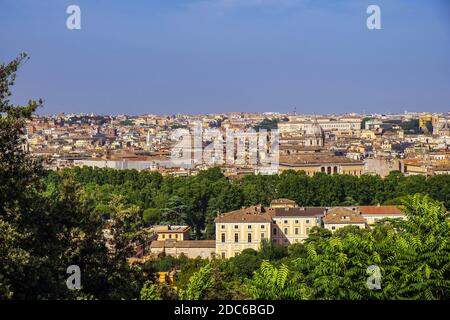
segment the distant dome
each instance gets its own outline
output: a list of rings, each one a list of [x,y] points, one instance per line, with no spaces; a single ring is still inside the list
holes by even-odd
[[[310,136],[318,137],[322,137],[324,133],[322,128],[317,121],[311,125],[306,127],[305,134],[305,135]]]

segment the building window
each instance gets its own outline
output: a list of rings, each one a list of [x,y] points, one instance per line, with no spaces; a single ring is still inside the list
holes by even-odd
[[[235,243],[238,243],[239,241],[239,234],[237,233],[235,233]]]
[[[284,224],[288,224],[288,221],[286,220],[284,220]]]
[[[295,228],[295,235],[298,235],[299,233],[299,229],[297,228]]]
[[[252,241],[252,234],[250,233],[248,233],[248,243],[251,243]]]
[[[225,237],[226,237],[225,233],[222,233],[221,236],[221,242],[224,243],[225,243]]]
[[[310,228],[306,228],[306,234],[309,234],[310,232]]]
[[[332,230],[335,230],[336,229],[335,226],[332,226]]]
[[[262,241],[265,237],[265,234],[263,233],[261,233],[261,239]]]
[[[261,229],[265,229],[265,226],[263,225],[261,225]]]
[[[248,225],[248,229],[252,229],[252,226],[250,225]]]
[[[306,224],[309,224],[310,222],[310,220],[308,218],[306,221]]]
[[[284,234],[287,235],[288,233],[288,228],[284,228]]]
[[[165,239],[165,235],[163,233],[162,238]]]
[[[240,227],[237,225],[235,225],[234,228],[237,229]]]
[[[169,233],[169,239],[173,238],[172,237],[171,233],[170,235]]]
[[[275,228],[273,228],[273,234],[276,235],[277,233],[277,229]]]
[[[299,220],[295,220],[295,224],[298,224],[299,222]]]
[[[222,252],[221,254],[223,259],[225,259],[225,254],[226,256],[225,252]]]
[[[223,230],[225,229],[225,225],[222,224],[221,227],[222,231]]]

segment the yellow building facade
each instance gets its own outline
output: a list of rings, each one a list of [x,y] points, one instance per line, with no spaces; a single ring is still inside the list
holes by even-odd
[[[264,240],[282,245],[288,245],[301,242],[308,237],[309,232],[313,226],[321,226],[321,217],[324,212],[324,208],[318,207],[298,207],[293,201],[286,199],[279,199],[273,201],[270,207],[256,206],[241,209],[218,216],[215,221],[216,241],[216,256],[223,258],[228,258],[236,256],[246,249],[260,250],[261,242]]]
[[[223,258],[228,258],[236,256],[246,249],[250,249],[259,250],[261,243],[264,239],[271,241],[271,222],[253,222],[249,221],[244,223],[238,222],[234,222],[216,223],[216,256]]]
[[[173,240],[180,241],[188,240],[189,239],[189,235],[190,227],[188,226],[173,226],[166,225],[162,226],[155,226],[153,231],[154,231],[157,236],[157,241]]]
[[[274,223],[272,227],[272,242],[282,245],[286,245],[303,242],[307,238],[312,227],[316,226],[320,226],[320,219],[316,217],[311,216],[311,217],[280,216],[278,217],[274,217]]]
[[[323,227],[333,232],[346,226],[352,225],[361,228],[367,228],[378,220],[386,218],[404,218],[404,213],[395,206],[370,206],[325,208],[327,207],[299,207],[294,201],[287,199],[278,199],[273,201],[269,207],[259,206],[249,207],[219,215],[215,220],[216,237],[215,242],[215,255],[220,258],[230,258],[240,254],[245,249],[259,250],[262,241],[266,240],[279,245],[290,245],[303,242],[308,237],[312,227]]]

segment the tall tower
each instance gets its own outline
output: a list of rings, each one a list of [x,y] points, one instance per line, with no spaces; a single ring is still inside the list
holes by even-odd
[[[147,133],[146,141],[146,145],[147,149],[150,149],[151,147],[151,137],[150,128]]]

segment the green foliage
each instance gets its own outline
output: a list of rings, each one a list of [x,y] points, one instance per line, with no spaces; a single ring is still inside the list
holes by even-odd
[[[229,267],[236,277],[241,278],[247,278],[252,276],[253,272],[257,270],[261,266],[262,259],[257,253],[257,252],[252,249],[247,249],[242,251],[239,255],[231,259],[230,260]]]
[[[26,106],[15,106],[10,103],[11,90],[18,68],[27,57],[23,54],[9,64],[0,64],[0,276],[0,299],[124,299],[136,297],[142,285],[143,275],[139,269],[129,265],[126,260],[132,252],[131,242],[139,240],[141,236],[138,231],[141,214],[137,207],[116,196],[101,202],[93,189],[81,187],[81,183],[75,179],[75,173],[69,170],[55,174],[43,172],[40,160],[32,158],[23,151],[23,128],[41,102],[30,101]],[[67,275],[66,270],[69,265],[78,265],[82,273],[82,289],[75,291],[68,290],[65,282]],[[105,230],[109,230],[111,237],[104,237]]]
[[[280,119],[275,118],[271,119],[265,118],[265,119],[258,123],[254,128],[256,131],[265,130],[269,131],[278,128],[278,124],[280,121]]]
[[[305,279],[308,286],[313,289],[313,299],[443,299],[449,296],[450,282],[449,278],[450,256],[449,233],[450,229],[448,215],[441,203],[431,200],[428,196],[416,195],[403,202],[408,219],[404,221],[392,220],[379,221],[371,231],[350,227],[343,228],[334,233],[331,237],[319,237],[309,238],[304,245],[306,253],[292,261],[295,271],[306,275]],[[382,286],[380,290],[369,290],[366,285],[367,277],[366,268],[371,265],[376,265],[380,268],[382,277],[381,282]]]
[[[120,125],[125,126],[131,126],[135,125],[134,121],[128,119],[123,121],[122,122],[121,120]]]
[[[195,259],[189,259],[183,256],[181,256],[175,261],[173,265],[173,269],[181,270],[176,276],[177,282],[177,287],[184,289],[188,286],[189,281],[192,275],[196,272],[203,266],[205,266],[208,262],[208,260],[204,260],[198,257]],[[166,269],[165,271],[170,270]]]
[[[180,291],[180,300],[200,300],[204,297],[206,292],[209,288],[213,286],[215,279],[213,276],[213,269],[211,264],[207,264],[191,276],[187,288],[183,290],[182,288]]]
[[[300,277],[290,272],[288,267],[283,264],[278,268],[275,267],[267,261],[263,261],[259,270],[255,272],[253,278],[247,282],[248,290],[251,299],[278,300],[292,300],[307,299],[310,295],[309,290],[302,282]]]
[[[329,230],[321,227],[315,226],[312,228],[311,229],[308,237],[305,241],[305,243],[314,242],[318,241],[322,239],[327,239],[331,237],[332,236],[332,232]]]
[[[161,224],[167,224],[182,225],[186,224],[188,215],[187,213],[188,207],[183,203],[183,199],[177,196],[173,196],[175,197],[170,198],[168,202],[166,207],[161,211]]]
[[[159,292],[159,288],[158,284],[156,284],[150,281],[146,281],[140,292],[140,300],[161,300],[161,297]]]
[[[419,120],[417,119],[413,119],[411,120],[402,122],[400,125],[401,128],[408,134],[417,134],[421,133],[421,130],[419,126]]]
[[[182,263],[180,260],[171,256],[162,256],[157,259],[146,262],[144,269],[147,273],[164,272],[168,272],[180,266]]]
[[[26,122],[42,103],[30,100],[26,106],[15,106],[10,103],[11,88],[14,84],[17,70],[27,58],[26,54],[21,54],[18,58],[7,64],[0,64],[0,198],[0,300],[15,298],[28,288],[23,288],[23,274],[27,275],[32,272],[33,264],[38,263],[34,266],[39,270],[41,260],[40,249],[28,243],[37,235],[33,224],[35,219],[43,218],[43,212],[39,210],[42,205],[39,193],[43,189],[40,179],[43,172],[39,162],[27,156],[22,147],[24,128]]]
[[[269,205],[272,200],[278,198],[289,198],[304,206],[372,205],[383,204],[400,204],[402,199],[411,194],[419,193],[428,194],[436,200],[443,201],[446,208],[450,208],[450,176],[446,175],[427,177],[413,176],[405,177],[399,172],[393,172],[383,179],[378,176],[325,175],[321,173],[311,177],[302,172],[286,171],[279,175],[253,175],[231,180],[226,179],[219,168],[202,171],[198,175],[189,177],[162,177],[159,173],[133,170],[95,169],[86,167],[62,170],[62,172],[48,172],[45,181],[47,189],[57,187],[61,182],[61,177],[71,171],[74,178],[86,191],[90,191],[100,210],[107,212],[107,206],[114,196],[121,196],[126,204],[138,206],[144,213],[145,224],[176,224],[185,223],[191,226],[196,238],[214,239],[214,220],[219,212],[226,212],[257,204]]]
[[[288,252],[287,247],[273,243],[273,242],[266,239],[265,239],[261,242],[261,246],[259,254],[263,260],[278,260],[282,258],[287,256]]]
[[[152,225],[157,224],[160,220],[160,215],[161,217],[160,210],[157,208],[148,208],[144,210],[143,214],[143,218],[144,222],[148,225]]]

